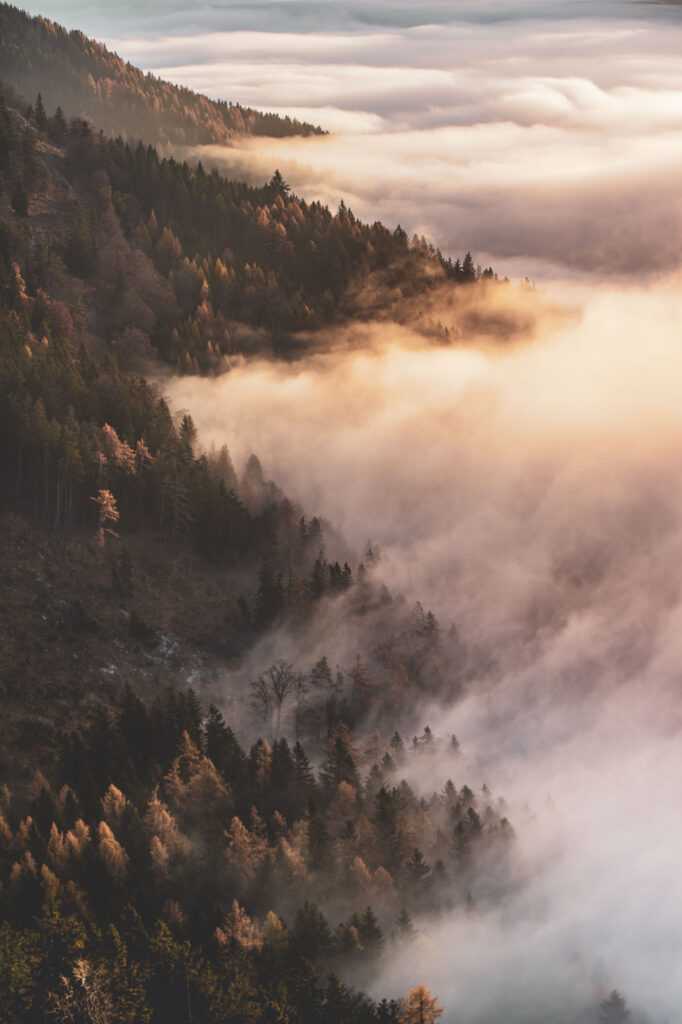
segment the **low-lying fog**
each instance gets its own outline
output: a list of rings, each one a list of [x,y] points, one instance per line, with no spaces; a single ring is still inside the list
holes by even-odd
[[[461,779],[487,783],[510,800],[527,882],[516,900],[473,920],[462,917],[430,924],[418,958],[394,966],[376,989],[403,988],[406,974],[438,991],[448,1007],[447,1021],[486,1022],[502,1011],[507,1022],[577,1020],[578,1007],[617,987],[656,1021],[673,1020],[682,1001],[682,976],[676,956],[682,934],[678,809],[682,800],[682,704],[679,699],[682,646],[682,401],[682,299],[678,276],[649,290],[596,289],[580,316],[550,325],[541,340],[506,348],[427,347],[403,328],[386,325],[353,329],[354,350],[342,346],[297,364],[241,363],[219,379],[178,378],[167,387],[174,409],[190,409],[205,442],[228,443],[239,465],[253,448],[287,493],[335,523],[360,553],[369,537],[383,549],[382,575],[391,586],[433,608],[443,625],[455,621],[465,642],[489,650],[491,657],[473,695],[460,706],[418,709],[414,719],[457,733],[469,758]]]

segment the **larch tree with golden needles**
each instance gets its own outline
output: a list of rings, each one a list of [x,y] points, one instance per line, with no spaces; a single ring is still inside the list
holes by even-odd
[[[437,1007],[438,996],[432,997],[428,989],[422,985],[418,985],[411,989],[406,998],[402,1000],[399,1018],[400,1024],[433,1024],[443,1016],[444,1009]]]
[[[119,519],[119,513],[114,495],[108,489],[100,489],[96,497],[90,499],[98,505],[98,545],[103,548],[105,541],[105,534],[109,534],[113,536],[118,536],[109,524],[116,524]]]

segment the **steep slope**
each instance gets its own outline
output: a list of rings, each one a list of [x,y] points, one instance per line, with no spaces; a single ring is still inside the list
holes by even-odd
[[[463,653],[454,630],[443,636],[434,616],[391,595],[375,574],[376,552],[367,550],[364,564],[340,564],[338,539],[317,519],[308,520],[264,476],[254,456],[238,478],[227,451],[203,453],[190,416],[175,423],[164,401],[142,377],[122,373],[114,355],[183,336],[219,365],[227,330],[210,307],[224,285],[244,328],[261,324],[262,311],[249,312],[260,284],[288,295],[323,294],[314,314],[323,323],[357,306],[353,259],[410,286],[460,272],[434,252],[380,226],[362,226],[343,208],[336,216],[295,199],[277,175],[260,191],[157,158],[155,151],[98,138],[82,120],[67,124],[11,96],[0,108],[0,498],[4,542],[0,556],[0,628],[9,639],[0,655],[0,986],[3,1020],[15,1024],[78,1012],[104,1020],[220,1023],[281,1020],[319,1024],[399,1024],[401,1005],[352,993],[335,972],[364,985],[415,934],[410,915],[457,903],[514,885],[513,833],[501,806],[459,781],[421,799],[401,776],[424,759],[462,770],[455,738],[436,739],[428,728],[407,750],[394,725],[411,714],[415,692],[431,693]],[[265,632],[325,635],[332,620],[353,622],[352,643],[367,654],[333,673],[326,655],[298,671],[280,657],[254,679],[238,660]],[[205,698],[222,677],[222,690],[249,741],[255,724],[273,741],[257,738],[246,752],[217,709],[203,707],[187,683],[201,684]],[[327,253],[306,272],[300,257],[312,229]],[[219,346],[205,344],[199,325],[213,320]],[[372,722],[394,737],[362,735]],[[246,260],[250,245],[269,271]],[[306,751],[323,762],[317,774]]]
[[[166,681],[182,682],[194,656],[237,658],[276,621],[306,622],[322,597],[349,597],[348,613],[369,623],[373,609],[388,622],[389,595],[361,573],[358,553],[348,552],[326,525],[305,518],[264,475],[254,456],[236,473],[227,450],[204,452],[189,415],[175,422],[165,402],[143,377],[126,373],[117,360],[141,363],[143,356],[158,371],[149,339],[190,339],[206,367],[224,366],[221,348],[230,337],[220,315],[210,314],[210,261],[182,257],[170,228],[154,229],[155,246],[138,209],[145,196],[145,167],[152,167],[166,217],[183,217],[183,196],[201,210],[207,176],[172,163],[159,164],[153,151],[105,142],[77,121],[68,130],[54,117],[42,129],[27,117],[26,106],[16,99],[0,104],[0,511],[26,515],[59,538],[81,538],[65,558],[63,548],[24,559],[43,544],[25,519],[8,529],[2,569],[6,631],[14,637],[2,666],[7,692],[18,708],[27,684],[38,695],[49,675],[52,697],[80,698],[104,681],[100,670],[111,663],[144,686],[145,657],[138,644],[164,647],[163,636],[173,632],[189,659],[164,661]],[[410,260],[416,272],[425,257],[377,225],[369,230],[317,208],[332,240],[382,232],[403,256],[392,272],[402,275]],[[247,197],[273,196],[274,184],[257,191],[211,176],[209,181],[231,192],[231,215],[249,225],[253,207]],[[309,211],[280,185],[271,206],[297,224]],[[212,596],[210,613],[198,612],[201,591]],[[387,688],[394,710],[406,700],[392,685]],[[238,281],[232,265],[216,259],[228,280]],[[205,244],[209,229],[195,224],[197,244]],[[207,323],[220,332],[212,343],[201,333]],[[198,357],[187,354],[182,367],[198,369]],[[419,666],[404,675],[421,687]],[[122,167],[135,191],[121,190]],[[349,703],[345,712],[360,718],[363,710]],[[376,692],[372,704],[379,712],[386,701]],[[107,645],[117,647],[117,658],[106,656]],[[30,640],[36,623],[42,639]],[[128,216],[134,231],[123,230]]]
[[[42,17],[31,17],[11,4],[0,4],[0,77],[27,96],[34,97],[40,92],[68,116],[86,117],[111,137],[138,138],[154,144],[192,145],[210,143],[225,143],[239,134],[274,136],[324,134],[320,128],[290,118],[264,113],[227,102],[217,102],[144,73],[76,30],[71,32]]]
[[[57,110],[49,117],[41,105],[34,110],[15,95],[11,114],[2,112],[3,153],[1,171],[5,181],[4,217],[14,230],[27,219],[42,244],[28,254],[32,274],[57,298],[59,288],[82,301],[87,333],[123,360],[156,353],[181,372],[216,370],[226,355],[266,350],[283,356],[324,342],[313,332],[355,318],[388,318],[409,323],[424,336],[443,342],[465,335],[468,320],[475,314],[479,335],[487,329],[480,302],[487,286],[503,297],[506,287],[495,282],[492,270],[484,271],[481,280],[470,255],[454,263],[421,239],[410,240],[400,227],[392,231],[380,223],[362,224],[342,202],[335,215],[327,207],[295,197],[278,173],[260,189],[159,156],[153,148],[105,139],[78,118],[67,124]],[[449,309],[450,329],[428,315],[429,296],[441,292],[439,307]],[[501,327],[503,337],[513,336],[518,326],[512,317]],[[489,323],[493,334],[500,335],[499,309]],[[56,283],[65,273],[70,276],[66,287]]]

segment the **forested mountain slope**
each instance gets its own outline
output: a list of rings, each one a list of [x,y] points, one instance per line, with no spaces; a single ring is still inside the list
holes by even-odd
[[[323,134],[322,129],[287,117],[281,117],[226,102],[217,102],[144,73],[80,32],[67,30],[43,17],[32,17],[11,4],[0,4],[0,77],[28,97],[41,93],[63,109],[67,117],[76,116],[87,118],[107,134],[156,144],[195,145],[211,143],[226,143],[239,134],[281,137],[293,135]]]
[[[0,502],[4,542],[0,551],[0,702],[0,1019],[8,1024],[85,1020],[164,1024],[396,1024],[439,1019],[435,998],[418,987],[375,1003],[349,986],[367,987],[389,958],[405,955],[429,917],[445,908],[472,922],[523,884],[504,801],[470,781],[456,738],[414,728],[415,703],[463,694],[477,677],[477,660],[489,654],[468,649],[455,628],[385,586],[376,547],[353,553],[313,509],[299,509],[265,476],[255,455],[235,470],[228,449],[205,451],[189,414],[177,418],[140,370],[165,363],[187,372],[227,370],[231,355],[268,351],[282,357],[322,342],[314,331],[355,317],[413,317],[411,300],[448,287],[466,316],[469,298],[503,286],[469,257],[453,263],[418,238],[357,221],[343,204],[336,213],[296,198],[278,174],[256,189],[105,136],[6,90],[0,105]],[[284,637],[300,642],[296,665],[279,653]],[[272,652],[268,666],[248,660],[258,642]],[[425,336],[448,344],[447,331],[425,324]],[[231,705],[232,721],[208,701],[213,694]],[[435,788],[418,787],[418,778],[438,778]]]
[[[127,688],[113,716],[101,707],[89,727],[64,739],[60,761],[50,780],[37,776],[22,794],[3,793],[0,803],[0,917],[0,986],[4,1019],[12,1024],[40,1019],[45,1008],[65,1015],[70,999],[117,1012],[116,1020],[180,1022],[191,1020],[220,1024],[278,1020],[354,1024],[404,1021],[398,1001],[376,1003],[350,992],[336,972],[367,982],[386,958],[403,954],[417,938],[412,916],[443,906],[473,907],[472,893],[489,902],[493,874],[498,895],[513,883],[511,828],[491,795],[451,784],[421,802],[401,776],[411,759],[436,758],[442,766],[457,767],[431,734],[410,753],[396,733],[390,743],[378,736],[361,750],[344,726],[333,731],[319,777],[300,743],[261,740],[245,751],[217,708],[202,709],[194,694],[167,694],[148,709]]]
[[[190,417],[174,422],[166,404],[142,377],[125,372],[131,366],[153,366],[157,352],[186,370],[224,368],[224,350],[251,342],[257,331],[259,286],[287,289],[287,273],[300,275],[313,295],[315,270],[306,274],[284,230],[270,229],[283,243],[279,254],[265,243],[257,225],[258,200],[289,219],[302,251],[306,248],[305,231],[315,227],[331,261],[355,239],[358,253],[336,285],[340,304],[364,252],[410,288],[419,272],[446,274],[441,260],[375,224],[372,229],[289,196],[280,180],[257,190],[157,158],[153,150],[109,142],[78,120],[66,127],[59,117],[32,112],[15,97],[11,106],[0,100],[1,213],[0,238],[0,474],[4,509],[24,513],[57,535],[85,530],[98,535],[101,549],[110,531],[130,536],[150,530],[171,557],[183,546],[215,567],[242,575],[231,587],[222,630],[206,643],[234,656],[256,636],[286,609],[300,609],[329,590],[339,594],[351,587],[361,558],[345,550],[311,510],[296,509],[264,475],[255,456],[237,474],[227,451],[204,452]],[[122,600],[129,589],[131,566],[115,564],[102,569]],[[228,238],[240,255],[213,256],[213,249]],[[357,605],[383,604],[377,584]],[[228,329],[226,316],[213,303],[244,318]],[[248,261],[249,246],[265,261],[268,271]],[[214,223],[219,209],[225,210],[222,240]],[[185,257],[180,238],[203,254]],[[155,194],[160,214],[144,211]],[[383,257],[368,239],[387,242]],[[169,627],[152,620],[152,631]],[[147,609],[132,608],[148,621]]]
[[[16,238],[33,232],[41,244],[25,246],[25,273],[30,293],[39,288],[81,303],[81,324],[122,360],[156,354],[182,372],[222,368],[222,355],[267,350],[283,356],[320,342],[311,332],[355,318],[388,317],[413,324],[419,332],[439,342],[453,341],[446,327],[421,314],[430,294],[445,287],[463,330],[474,315],[480,331],[512,336],[519,327],[512,314],[502,325],[498,315],[487,325],[478,308],[486,283],[502,291],[491,270],[478,272],[470,255],[453,263],[420,238],[410,241],[399,226],[393,232],[380,223],[362,224],[342,202],[335,215],[318,203],[309,204],[293,195],[277,171],[268,185],[258,188],[158,156],[154,148],[109,140],[78,119],[67,124],[59,109],[49,117],[41,100],[34,109],[15,99],[11,114],[4,104],[0,111],[2,139],[3,218]]]
[[[470,844],[480,833],[482,858],[504,856],[513,835],[499,808],[480,813],[473,790],[449,787],[446,798],[434,797],[432,823],[400,775],[399,763],[436,743],[428,730],[409,755],[399,737],[360,740],[368,715],[387,729],[406,709],[409,684],[433,686],[457,637],[442,638],[434,618],[396,601],[375,575],[376,553],[368,549],[362,565],[340,564],[333,530],[290,504],[252,457],[238,476],[227,450],[204,453],[189,415],[175,423],[165,403],[143,378],[122,372],[116,360],[116,318],[133,351],[169,336],[206,298],[202,266],[183,257],[176,237],[143,219],[145,169],[159,187],[160,215],[171,219],[177,198],[178,233],[195,231],[194,244],[210,244],[209,218],[193,227],[181,199],[185,191],[195,211],[206,201],[204,175],[95,135],[81,120],[67,125],[13,99],[0,104],[2,178],[0,244],[0,468],[4,538],[1,569],[3,643],[0,685],[3,706],[0,832],[0,988],[3,1021],[28,1022],[82,1000],[102,1011],[114,1004],[118,1020],[186,1020],[189,999],[195,1020],[393,1021],[400,1007],[352,996],[330,969],[351,973],[376,963],[395,926],[397,943],[413,936],[408,906],[426,904],[451,871],[461,871],[463,901],[474,882]],[[266,674],[241,683],[252,709],[239,715],[248,734],[257,722],[267,737],[245,751],[217,711],[202,710],[186,682],[234,666],[268,628],[304,629],[329,604],[356,619],[368,656],[333,673],[325,657],[297,668],[278,659]],[[250,199],[270,197],[277,210],[302,210],[276,178],[267,191],[232,185],[232,215],[248,232]],[[323,767],[318,777],[301,744],[289,746],[284,728],[308,743]],[[102,798],[117,805],[111,821],[101,813]],[[186,793],[181,813],[171,776]],[[419,844],[441,865],[435,874]],[[377,638],[384,640],[381,657],[370,654]],[[182,314],[176,302],[192,293]]]

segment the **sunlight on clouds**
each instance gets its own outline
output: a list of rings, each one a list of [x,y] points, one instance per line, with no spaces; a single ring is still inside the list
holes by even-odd
[[[438,437],[435,463],[452,467],[463,450],[469,449],[507,479],[528,468],[527,460],[551,451],[558,465],[566,455],[586,465],[615,458],[617,466],[645,463],[649,457],[682,445],[682,414],[678,383],[682,376],[682,306],[678,276],[650,291],[599,289],[591,293],[579,322],[558,328],[548,316],[543,343],[493,352],[463,348],[425,349],[407,329],[391,325],[355,329],[357,350],[308,357],[305,365],[277,366],[264,361],[240,365],[218,381],[187,378],[175,379],[169,390],[177,407],[192,408],[202,435],[217,442],[227,436],[243,459],[245,442],[253,445],[295,498],[311,480],[338,480],[338,488],[330,487],[326,516],[353,531],[353,541],[361,544],[371,526],[346,505],[346,487],[356,475],[377,501],[386,491],[386,476],[369,471],[369,466],[386,459],[392,488],[413,487],[415,479],[403,480],[394,462],[396,419],[401,422],[400,465],[407,458],[417,474],[417,483],[426,485],[431,473],[431,459],[422,450],[423,430]],[[319,439],[302,467],[297,461],[307,436]],[[358,452],[354,438],[372,434],[372,448]],[[335,465],[329,450],[347,454]],[[516,300],[522,310],[527,302],[521,292]],[[572,290],[564,286],[562,296],[572,298]],[[289,424],[286,433],[277,428],[282,422]],[[332,421],[327,414],[332,405],[336,414]],[[546,316],[539,305],[535,315]]]
[[[679,666],[682,655],[682,585],[676,568],[682,560],[682,488],[676,468],[682,456],[682,347],[682,281],[678,275],[651,288],[561,288],[562,297],[583,311],[560,325],[548,318],[535,343],[498,349],[426,348],[405,328],[384,324],[349,327],[353,348],[343,349],[343,331],[335,330],[337,349],[296,363],[240,362],[219,379],[176,378],[169,390],[175,408],[191,408],[204,439],[228,443],[242,465],[253,445],[288,493],[333,519],[359,548],[370,534],[382,545],[382,578],[409,598],[426,593],[442,624],[454,620],[465,642],[496,654],[463,703],[418,708],[415,717],[457,734],[469,757],[460,774],[476,784],[499,782],[518,832],[514,855],[525,884],[501,904],[482,898],[475,915],[447,914],[424,923],[425,934],[406,957],[392,956],[375,985],[376,994],[421,981],[440,994],[453,1019],[475,1024],[497,1018],[516,1024],[552,1020],[558,1006],[600,999],[617,985],[660,1020],[673,1020],[682,995],[677,953],[682,936],[676,810],[681,800]],[[425,792],[433,782],[416,765],[409,782]],[[544,316],[531,293],[517,292],[517,302]]]
[[[178,153],[201,158],[204,163],[257,182],[267,181],[277,166],[300,195],[329,204],[334,210],[342,196],[362,220],[381,219],[390,226],[400,223],[410,231],[424,234],[447,252],[461,256],[469,247],[505,274],[505,258],[515,259],[519,272],[554,277],[559,266],[587,273],[651,273],[676,267],[681,255],[682,203],[677,182],[682,153],[682,132],[657,130],[638,136],[587,130],[568,132],[557,125],[537,124],[525,126],[510,121],[435,129],[339,135],[326,138],[242,141],[229,148],[207,147]]]
[[[352,31],[250,31],[114,41],[116,46],[165,77],[216,97],[228,97],[261,108],[289,112],[333,131],[333,139],[239,140],[227,150],[207,148],[189,155],[260,183],[278,167],[299,195],[336,206],[342,196],[358,216],[426,235],[447,252],[458,256],[468,249],[500,271],[550,278],[560,272],[575,274],[655,274],[675,268],[681,258],[682,208],[675,177],[682,157],[682,73],[679,66],[682,26],[639,17],[629,6],[630,21],[601,16],[543,20],[531,4],[534,20],[419,24],[406,27],[378,20],[375,28],[354,23]]]
[[[357,110],[346,110],[331,106],[316,107],[304,106],[281,106],[273,105],[268,108],[271,112],[278,114],[283,117],[287,115],[309,123],[323,125],[325,130],[333,134],[352,135],[377,134],[385,130],[388,126],[385,119],[372,112]]]

